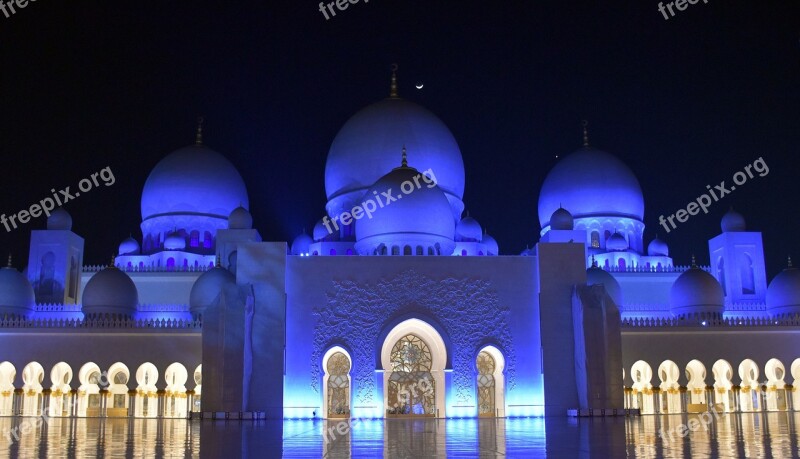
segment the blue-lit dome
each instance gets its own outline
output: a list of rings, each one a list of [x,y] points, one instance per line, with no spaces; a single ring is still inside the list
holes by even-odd
[[[606,246],[607,250],[612,251],[624,251],[628,249],[629,245],[627,239],[621,234],[616,232],[608,238],[606,242]]]
[[[484,234],[481,242],[486,246],[488,253],[485,255],[490,255],[495,256],[499,255],[499,248],[498,244],[494,238],[488,234]]]
[[[800,270],[790,267],[777,275],[768,286],[766,297],[766,302],[768,311],[772,316],[791,315],[800,314]]]
[[[723,217],[721,221],[721,226],[722,232],[742,232],[746,231],[746,222],[744,217],[739,213],[735,211],[731,208]]]
[[[377,181],[364,196],[375,196],[390,189],[397,200],[386,204],[374,212],[371,218],[363,217],[355,222],[356,249],[360,255],[392,254],[394,248],[401,254],[410,249],[414,254],[421,250],[423,254],[451,255],[454,249],[455,221],[452,214],[450,205],[444,192],[436,186],[430,188],[423,186],[406,194],[400,193],[400,185],[404,182],[410,180],[420,172],[410,167],[397,167]]]
[[[309,253],[311,244],[315,241],[308,235],[304,233],[302,233],[294,239],[291,245],[291,249],[290,250],[292,255],[305,255]]]
[[[87,282],[82,295],[82,310],[85,315],[100,314],[118,314],[131,316],[136,312],[138,301],[138,292],[134,283],[126,273],[114,267],[108,267],[98,272]]]
[[[551,229],[558,230],[574,230],[574,218],[570,212],[563,208],[559,207],[551,216],[550,221]]]
[[[669,257],[669,249],[667,244],[656,236],[656,238],[649,243],[647,250],[649,256],[660,256]]]
[[[709,273],[694,266],[682,274],[676,279],[670,290],[670,309],[674,316],[681,316],[695,314],[704,314],[721,315],[724,311],[724,292],[718,281]]]
[[[467,216],[459,221],[456,227],[456,241],[473,242],[481,242],[483,235],[483,231],[478,221],[471,217]]]
[[[596,266],[593,266],[587,269],[587,285],[595,285],[600,284],[604,286],[606,291],[618,307],[622,307],[623,303],[622,289],[617,280],[609,273],[603,269]]]
[[[413,164],[420,171],[431,170],[440,189],[446,194],[451,206],[454,220],[459,218],[463,209],[462,199],[464,191],[465,178],[463,161],[459,147],[453,135],[441,120],[428,110],[414,103],[398,98],[388,98],[362,109],[346,122],[333,141],[327,159],[325,175],[325,185],[328,198],[327,210],[329,215],[338,215],[358,204],[364,193],[388,171],[397,166],[397,154],[403,146],[415,154]]]
[[[333,240],[339,233],[335,229],[332,223],[329,218],[328,224],[330,231],[328,229],[325,225],[323,220],[319,220],[316,224],[313,230],[312,235],[313,241]]]
[[[142,248],[148,253],[158,249],[157,242],[174,229],[182,229],[189,233],[197,231],[201,240],[213,237],[218,229],[228,228],[228,219],[233,210],[240,206],[249,207],[248,195],[244,182],[235,167],[222,155],[202,145],[192,145],[178,150],[166,156],[154,168],[145,183],[141,198],[142,230],[145,240]],[[206,247],[209,252],[213,252],[212,247]]]
[[[165,239],[164,244],[164,249],[169,250],[184,250],[186,247],[186,241],[184,237],[177,233],[172,233]]]
[[[47,219],[47,230],[65,230],[70,231],[73,223],[72,218],[68,212],[61,207],[59,207],[53,211]]]
[[[228,218],[228,229],[252,229],[253,225],[253,221],[252,216],[248,210],[241,206],[239,206],[231,212]]]
[[[5,315],[18,316],[26,316],[34,310],[35,304],[35,293],[30,283],[26,277],[18,271],[12,267],[8,266],[0,269],[0,318]]]
[[[123,241],[119,246],[118,253],[120,255],[138,255],[140,251],[140,247],[137,241],[131,236]]]
[[[213,304],[226,285],[232,285],[236,283],[235,277],[231,272],[224,268],[217,266],[205,272],[197,279],[192,287],[190,294],[190,312],[194,314],[202,314],[206,308]]]
[[[562,206],[570,212],[575,219],[589,217],[626,217],[641,221],[644,214],[644,201],[641,188],[636,177],[627,165],[611,154],[591,148],[583,148],[563,158],[550,172],[543,183],[539,198],[538,213],[542,229],[550,225],[550,217]]]

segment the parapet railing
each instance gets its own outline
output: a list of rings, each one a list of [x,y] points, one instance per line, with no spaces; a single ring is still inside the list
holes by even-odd
[[[609,272],[624,273],[682,273],[692,268],[692,266],[684,266],[680,265],[676,266],[668,266],[656,267],[652,266],[648,268],[647,266],[628,266],[622,267],[614,265],[607,267],[601,265],[600,267]],[[711,266],[699,266],[697,267],[707,272],[711,271]]]
[[[203,322],[199,319],[188,320],[174,319],[150,319],[108,318],[64,319],[29,319],[17,317],[5,317],[0,319],[0,328],[14,328],[18,329],[41,328],[96,329],[169,329],[200,330]]]
[[[681,318],[635,318],[623,319],[621,325],[624,328],[656,328],[679,327],[699,328],[750,327],[800,327],[800,317],[778,318],[705,318],[698,317],[689,319]]]
[[[185,267],[181,266],[168,267],[164,266],[144,266],[140,267],[135,265],[130,267],[122,264],[117,264],[116,267],[121,270],[127,272],[156,272],[160,273],[171,272],[204,272],[212,268],[206,265],[200,265],[196,267],[190,266]],[[103,271],[109,265],[86,265],[82,267],[82,271],[87,273]]]

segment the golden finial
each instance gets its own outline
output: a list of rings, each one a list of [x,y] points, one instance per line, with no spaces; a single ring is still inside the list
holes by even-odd
[[[13,268],[12,261],[12,256],[9,252],[8,258],[8,262],[7,267],[11,268],[12,266]]]
[[[407,151],[405,145],[404,145],[402,149],[402,156],[401,163],[401,167],[408,167],[407,155]]]
[[[595,256],[593,253],[591,260],[592,258],[592,268],[598,268],[598,266],[597,262],[595,258]]]
[[[396,63],[391,66],[392,72],[390,90],[390,98],[399,98],[398,93],[396,73],[398,69],[398,65]]]
[[[196,136],[195,145],[199,145],[198,146],[203,144],[202,137],[202,126],[204,122],[204,118],[201,116],[199,117],[198,118],[198,124],[196,132]]]
[[[793,269],[792,262],[791,256],[788,256],[788,269]],[[10,260],[10,255],[9,258]]]
[[[693,269],[697,269],[698,267],[696,263],[696,259],[694,254],[692,254],[691,263],[691,268]]]
[[[215,267],[219,268],[220,266],[221,268],[221,258],[220,254],[217,254],[216,256],[215,263]]]
[[[588,123],[587,119],[582,121],[583,131],[583,146],[587,148],[589,147],[588,127]]]

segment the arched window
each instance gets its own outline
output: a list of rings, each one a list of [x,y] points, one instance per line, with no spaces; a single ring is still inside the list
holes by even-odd
[[[327,412],[329,418],[344,418],[349,417],[350,411],[350,385],[349,381],[350,361],[344,353],[336,351],[327,361],[326,369],[328,374],[327,391]]]
[[[591,247],[596,248],[600,248],[600,237],[599,232],[595,230],[596,231],[592,231],[591,236]]]
[[[199,247],[199,231],[195,230],[192,230],[190,234],[190,247]]]
[[[742,294],[755,294],[754,275],[754,271],[752,258],[747,253],[743,253],[740,260],[740,271],[742,290]]]
[[[331,256],[335,256],[337,254],[336,249],[330,249],[329,255],[330,254]]]
[[[387,415],[410,415],[435,416],[436,412],[435,401],[435,382],[431,373],[432,365],[432,354],[427,344],[417,336],[411,333],[399,339],[393,347],[390,356],[390,360],[392,371],[388,383],[388,406]]]
[[[351,256],[353,255],[353,250],[351,249],[347,249],[346,254],[346,255]]]
[[[168,271],[173,271],[175,267],[175,259],[172,257],[171,257],[167,259],[166,267]]]
[[[392,255],[400,255],[400,250],[399,246],[392,246]]]
[[[462,249],[461,254],[461,256],[467,256],[467,251],[466,249]]]
[[[478,399],[478,413],[479,417],[491,417],[495,416],[495,389],[496,391],[494,374],[496,365],[494,358],[487,352],[484,351],[479,354],[477,359],[478,379],[477,383]]]
[[[624,258],[620,258],[618,261],[618,266],[621,271],[625,271],[626,267],[626,261]]]
[[[417,256],[421,256],[424,255],[423,247],[421,246],[416,246],[416,254]]]
[[[70,271],[68,283],[69,287],[68,296],[73,299],[77,299],[77,286],[79,281],[77,261],[73,255],[70,260]]]
[[[403,250],[403,254],[404,256],[408,256],[412,255],[412,249],[410,245],[405,245]]]
[[[428,247],[427,254],[430,256],[434,255],[434,251],[433,247]]]
[[[724,295],[727,296],[726,280],[725,276],[724,257],[719,257],[717,263],[717,277],[721,285]]]
[[[205,233],[204,231],[204,236],[203,247],[206,248],[211,248],[213,245],[213,237],[211,233],[207,231]]]

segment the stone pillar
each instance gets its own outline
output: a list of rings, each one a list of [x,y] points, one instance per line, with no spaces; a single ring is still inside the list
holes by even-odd
[[[137,391],[133,389],[132,389],[127,392],[129,398],[128,407],[128,417],[130,418],[134,418],[136,417],[135,413],[136,399]]]
[[[70,417],[74,418],[77,417],[77,404],[78,390],[73,388],[70,392]]]
[[[687,413],[690,401],[689,395],[687,391],[687,386],[680,386],[679,388],[681,403],[681,413]]]
[[[20,388],[16,388],[14,391],[13,411],[13,415],[18,416],[22,415],[23,408],[24,404],[24,390]]]
[[[786,384],[784,388],[786,395],[785,394],[786,401],[787,411],[795,411],[793,393],[795,389],[791,384]]]
[[[158,408],[157,415],[158,418],[164,418],[166,413],[166,405],[167,401],[166,392],[164,389],[161,389],[156,391],[157,399],[157,404]]]
[[[738,385],[733,385],[732,388],[733,393],[734,405],[732,408],[733,413],[734,412],[741,412],[741,406],[740,399],[741,387]]]
[[[107,407],[108,405],[109,391],[105,388],[99,390],[100,400],[100,410],[99,417],[103,418],[107,417]]]
[[[653,402],[654,414],[662,414],[662,392],[659,387],[655,387],[651,390],[653,390]]]
[[[186,418],[188,419],[192,419],[193,415],[194,399],[195,391],[191,389],[190,389],[186,391],[187,401],[187,407]]]
[[[40,407],[39,406],[39,411],[38,415],[42,415],[49,416],[50,412],[51,395],[52,391],[48,388],[42,389],[42,403]]]
[[[714,387],[710,385],[706,385],[706,392],[705,396],[708,409],[707,411],[710,411],[715,410],[714,391]]]

